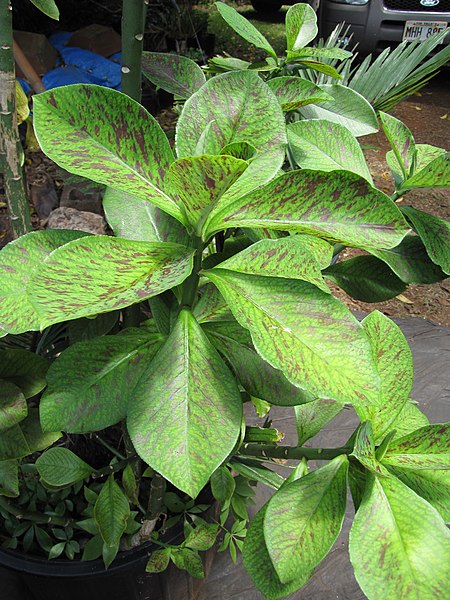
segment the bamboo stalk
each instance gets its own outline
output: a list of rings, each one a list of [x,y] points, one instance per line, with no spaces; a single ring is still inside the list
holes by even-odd
[[[9,0],[0,0],[0,171],[4,177],[5,190],[13,236],[16,238],[32,230],[25,179],[23,169],[23,150],[21,145],[18,131],[16,109],[16,89],[13,50],[12,19],[12,8]]]

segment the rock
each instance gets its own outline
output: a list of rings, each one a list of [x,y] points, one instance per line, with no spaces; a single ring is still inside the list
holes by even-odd
[[[51,229],[67,229],[85,231],[93,234],[102,235],[106,235],[106,224],[102,216],[91,212],[81,211],[68,207],[60,207],[53,211],[49,218],[47,227]]]
[[[60,204],[61,207],[67,207],[75,209],[79,211],[84,211],[103,215],[102,202],[102,188],[95,187],[89,188],[84,184],[74,185],[65,184],[61,195]]]

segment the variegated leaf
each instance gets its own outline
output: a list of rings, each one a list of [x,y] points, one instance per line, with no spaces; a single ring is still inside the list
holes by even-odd
[[[450,469],[450,424],[437,424],[429,425],[408,434],[392,442],[382,460],[383,464],[396,467],[401,467],[413,469]]]
[[[375,369],[368,340],[361,326],[344,305],[332,296],[305,282],[244,274],[217,268],[204,273],[217,286],[241,326],[250,330],[254,346],[263,359],[277,369],[281,370],[292,383],[318,397],[327,397],[357,405],[376,402],[379,394],[379,379]]]
[[[327,554],[340,532],[345,514],[346,502],[348,459],[343,455],[334,459],[324,466],[291,483],[282,486],[274,495],[268,503],[264,521],[264,537],[272,564],[281,582],[288,583],[303,577],[307,579],[311,571]]]
[[[20,388],[9,381],[0,379],[0,433],[18,424],[27,416],[28,410],[27,404],[24,396]]]
[[[47,384],[46,379],[46,373],[50,365],[48,361],[39,355],[31,351],[15,348],[0,350],[0,378],[10,382],[18,386],[27,399],[37,394],[45,388]]]
[[[71,242],[50,254],[28,284],[28,292],[42,328],[54,323],[118,309],[141,301],[180,284],[191,273],[193,251],[178,244],[132,241],[104,236],[93,236],[88,238]]]
[[[409,230],[406,222],[400,211],[388,196],[370,186],[368,182],[353,173],[338,171],[325,173],[304,169],[284,174],[260,188],[226,205],[222,202],[212,211],[204,227],[204,238],[208,239],[215,232],[231,227],[251,227],[295,231],[313,234],[334,241],[339,241],[348,245],[381,248],[391,248],[399,244]]]
[[[183,217],[177,204],[162,191],[164,176],[174,158],[166,136],[157,122],[143,107],[126,95],[105,87],[77,84],[54,89],[36,96],[33,107],[36,136],[43,151],[59,165],[70,172],[125,192],[152,203],[182,222]]]
[[[356,578],[364,593],[373,600],[384,600],[388,598],[401,598],[405,600],[444,600],[450,587],[450,575],[448,567],[450,560],[450,538],[449,533],[439,514],[433,507],[394,477],[377,478],[370,476],[363,500],[357,512],[350,534],[350,556],[354,569]]]
[[[308,440],[320,432],[323,427],[343,410],[343,404],[335,400],[327,398],[319,398],[308,403],[300,405],[295,407],[296,426],[298,439],[297,445],[302,446]]]
[[[395,168],[395,173],[400,168],[404,180],[407,179],[412,170],[415,162],[416,150],[414,139],[409,129],[401,121],[386,113],[380,111],[379,116],[385,133],[393,150],[397,163],[398,167]]]
[[[5,246],[0,253],[0,334],[13,333],[17,334],[32,330],[38,330],[40,326],[40,319],[33,306],[27,293],[29,282],[45,258],[58,247],[78,238],[89,235],[83,232],[59,230],[46,230],[29,233]]]
[[[301,49],[314,39],[318,33],[317,22],[317,17],[315,12],[312,7],[307,4],[296,4],[288,9],[286,16],[286,33],[288,57],[290,53]]]
[[[229,322],[209,323],[203,325],[203,329],[221,354],[225,356],[242,387],[251,395],[275,405],[286,406],[295,406],[312,400],[311,396],[288,381],[281,371],[275,369],[258,355],[253,347],[248,331],[243,329],[234,320]]]
[[[404,181],[398,191],[399,194],[411,189],[418,188],[428,188],[432,187],[439,188],[446,188],[450,186],[450,152],[446,152],[445,154],[441,154],[425,166],[420,170],[416,170],[406,181]]]
[[[72,345],[63,352],[52,365],[47,375],[48,387],[40,402],[40,412],[42,425],[47,431],[60,430],[72,433],[90,432],[103,429],[116,423],[125,418],[129,401],[134,398],[133,391],[140,378],[145,372],[164,339],[163,335],[147,333],[144,328],[137,330],[125,330],[122,335],[105,336]]]
[[[243,561],[245,568],[253,583],[261,592],[267,600],[276,600],[281,599],[294,592],[304,585],[311,576],[310,572],[303,573],[298,577],[287,583],[281,583],[272,563],[268,552],[264,535],[264,522],[267,510],[267,503],[258,512],[251,521],[245,538],[243,550]]]
[[[363,319],[362,324],[369,338],[373,356],[381,381],[381,388],[378,402],[366,406],[362,405],[355,408],[362,421],[370,420],[372,426],[375,442],[388,431],[408,400],[412,387],[414,373],[412,355],[406,339],[398,326],[377,310]]]
[[[444,220],[438,217],[408,206],[403,208],[402,211],[410,221],[423,242],[428,254],[432,261],[441,267],[446,274],[450,274],[450,222]]]
[[[183,158],[172,163],[166,179],[166,190],[182,207],[188,221],[199,236],[202,225],[208,215],[223,195],[243,173],[248,167],[248,162],[226,155],[211,156],[203,155],[192,157]]]
[[[184,56],[176,54],[168,54],[160,52],[142,52],[142,69],[144,76],[148,79],[156,86],[182,99],[187,99],[201,87],[206,81],[205,75],[200,67],[192,60]]]
[[[386,263],[374,256],[366,255],[361,255],[345,260],[340,261],[332,265],[323,271],[324,277],[334,282],[353,298],[366,302],[382,302],[397,296],[406,290],[406,285],[390,268]]]
[[[316,119],[293,122],[287,127],[290,152],[297,165],[303,168],[324,171],[345,170],[358,174],[373,185],[372,178],[359,143],[345,126],[325,120]]]
[[[302,106],[328,101],[332,101],[332,97],[310,81],[299,77],[289,76],[284,77],[275,77],[267,82],[269,86],[274,93],[284,111],[291,111]]]
[[[429,284],[445,279],[446,275],[438,265],[431,261],[423,243],[419,236],[411,235],[407,235],[397,246],[385,249],[377,248],[366,248],[370,253],[385,262],[400,279],[406,284],[417,283]]]
[[[310,282],[326,293],[330,293],[328,287],[323,280],[321,270],[330,264],[332,257],[332,246],[324,240],[308,235],[295,235],[275,240],[261,240],[223,262],[218,264],[218,268],[231,270],[237,272],[270,277],[278,277],[290,279],[297,279]]]
[[[323,91],[331,96],[334,100],[321,104],[320,106],[310,105],[299,108],[300,112],[305,119],[323,119],[341,124],[349,129],[353,135],[357,137],[374,133],[378,131],[378,122],[373,108],[365,98],[350,88],[341,85],[333,84],[326,84],[320,86]]]
[[[185,227],[170,215],[148,201],[136,197],[119,190],[107,187],[103,199],[103,207],[108,224],[114,232],[115,236],[130,240],[152,242],[171,242],[189,245],[189,237]]]
[[[286,140],[286,130],[284,116],[280,106],[272,91],[254,71],[237,71],[216,76],[208,81],[197,93],[187,100],[177,125],[176,145],[177,153],[180,158],[202,154],[218,155],[226,145],[235,142],[247,142],[257,149],[257,153],[245,172],[221,199],[226,203],[263,184],[275,176],[284,161]]]
[[[450,524],[450,471],[434,470],[425,470],[427,469],[416,470],[408,468],[395,467],[389,466],[389,470],[399,479],[411,489],[428,502],[439,512],[446,523]]]
[[[242,413],[242,403],[237,385],[232,375],[194,318],[188,310],[182,310],[169,337],[140,381],[129,407],[127,425],[133,443],[140,456],[152,467],[177,487],[191,496],[196,497],[211,475],[232,451],[240,432]]]

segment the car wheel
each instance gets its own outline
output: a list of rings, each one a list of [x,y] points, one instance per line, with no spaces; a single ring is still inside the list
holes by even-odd
[[[282,5],[282,3],[275,0],[251,0],[251,4],[255,11],[265,14],[270,14],[279,11]]]

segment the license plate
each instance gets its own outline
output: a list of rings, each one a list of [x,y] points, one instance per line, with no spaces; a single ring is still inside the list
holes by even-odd
[[[447,28],[447,22],[410,21],[406,21],[403,33],[403,41],[424,41],[434,34]]]

